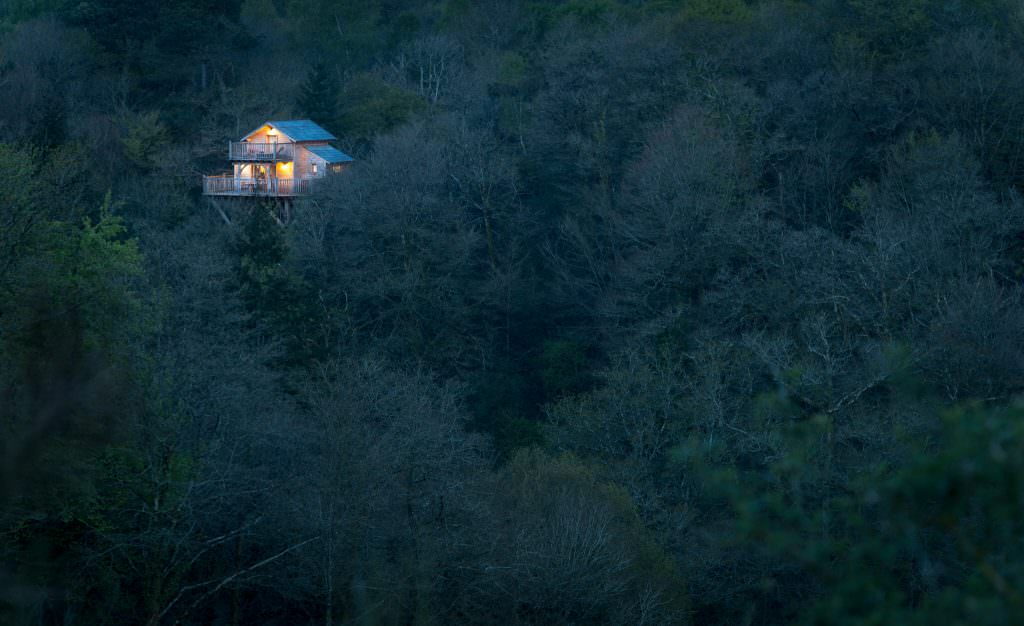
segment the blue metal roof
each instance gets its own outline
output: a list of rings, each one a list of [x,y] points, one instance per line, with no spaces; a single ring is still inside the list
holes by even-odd
[[[327,141],[334,140],[337,138],[311,120],[286,120],[284,121],[268,121],[267,124],[278,130],[296,142],[313,141]]]
[[[355,159],[331,146],[317,145],[312,146],[305,146],[308,150],[331,164],[347,162],[351,162]]]

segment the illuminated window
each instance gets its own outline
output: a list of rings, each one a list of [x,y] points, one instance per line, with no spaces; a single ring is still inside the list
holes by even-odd
[[[312,166],[312,172],[313,174],[317,174],[318,172],[318,165],[317,163],[313,163]]]

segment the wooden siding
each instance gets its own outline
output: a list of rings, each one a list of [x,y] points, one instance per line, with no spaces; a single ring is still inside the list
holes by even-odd
[[[300,144],[295,156],[295,165],[294,169],[296,177],[303,178],[308,178],[318,176],[313,174],[311,165],[317,157],[304,148],[304,144]]]
[[[275,139],[279,143],[291,143],[291,139],[284,136],[276,131],[274,135],[269,134],[272,130],[270,127],[265,125],[258,131],[252,134],[250,137],[246,138],[245,142],[256,143],[272,143],[271,139]]]
[[[326,162],[321,158],[315,155],[311,154],[309,160],[310,176],[318,178],[322,177],[326,174],[327,168]],[[316,167],[316,172],[313,171],[314,164]]]

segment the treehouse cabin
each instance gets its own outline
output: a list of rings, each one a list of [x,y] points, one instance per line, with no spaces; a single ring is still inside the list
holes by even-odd
[[[308,194],[314,182],[330,173],[342,171],[353,159],[328,143],[337,138],[310,120],[267,121],[239,141],[229,142],[228,157],[234,167],[232,172],[221,175],[203,177],[203,194],[209,196],[282,198],[287,199]]]

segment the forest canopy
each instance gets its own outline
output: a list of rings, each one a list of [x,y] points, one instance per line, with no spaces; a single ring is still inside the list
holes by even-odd
[[[0,624],[287,624],[1000,625],[1024,622],[1024,18],[1017,0],[7,0],[0,4]],[[202,193],[201,176],[227,168],[225,147],[269,120],[313,119],[356,161],[342,173],[327,176],[279,219],[277,204],[252,200],[226,223]]]

